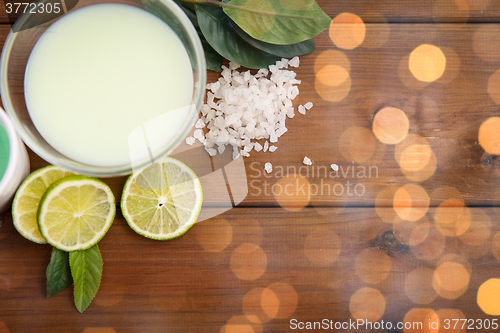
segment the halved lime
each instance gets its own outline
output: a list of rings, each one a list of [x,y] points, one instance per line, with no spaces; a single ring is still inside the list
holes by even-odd
[[[55,166],[47,166],[36,171],[27,177],[18,189],[14,198],[12,206],[13,225],[23,237],[40,244],[45,244],[47,243],[40,233],[37,221],[37,212],[40,201],[43,195],[49,186],[56,181],[63,178],[74,174]]]
[[[110,227],[116,214],[115,199],[109,187],[103,182],[95,178],[83,176],[71,176],[59,180],[50,186],[42,197],[38,211],[38,223],[41,234],[52,246],[64,251],[86,250],[99,242]]]
[[[135,173],[128,178],[123,191],[121,202],[122,213],[131,228],[138,233],[148,238],[159,240],[169,240],[183,235],[196,221],[200,212],[203,200],[201,184],[195,173],[183,163],[175,159],[168,157],[161,161],[153,164],[139,172]]]

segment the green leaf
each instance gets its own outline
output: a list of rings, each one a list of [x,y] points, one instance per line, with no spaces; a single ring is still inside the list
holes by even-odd
[[[227,59],[240,65],[250,68],[264,68],[276,62],[280,57],[264,52],[252,46],[243,40],[230,26],[230,20],[228,16],[224,14],[222,8],[213,6],[197,5],[196,12],[199,26],[204,36],[210,45],[221,55]]]
[[[226,3],[232,7],[224,6],[223,10],[236,24],[253,38],[269,43],[283,45],[298,43],[312,38],[330,26],[331,19],[314,0],[232,0]]]
[[[214,71],[219,72],[221,71],[222,63],[222,56],[214,50],[205,38],[201,39],[205,55],[207,69],[210,70]]]
[[[265,52],[276,55],[281,57],[290,58],[307,54],[314,52],[315,48],[315,43],[314,38],[301,42],[295,44],[285,45],[280,45],[268,43],[255,39],[246,33],[233,22],[231,25],[235,32],[244,40],[251,45]]]
[[[174,1],[184,12],[190,20],[195,28],[201,41],[204,50],[206,62],[207,69],[219,72],[221,71],[222,61],[222,56],[217,53],[210,45],[206,40],[201,31],[198,23],[195,11],[195,5],[190,3],[182,3],[179,1]],[[154,3],[147,0],[143,0],[146,10],[158,17],[168,24],[168,18],[159,11],[154,8]]]
[[[51,258],[46,270],[46,299],[66,289],[69,285],[73,283],[73,279],[72,279],[69,261],[69,253],[56,248],[52,248]]]
[[[69,260],[71,269],[71,273],[74,281],[74,299],[77,309],[82,313],[88,307],[95,296],[100,285],[103,264],[98,245],[96,245],[86,250],[74,251],[69,254]]]

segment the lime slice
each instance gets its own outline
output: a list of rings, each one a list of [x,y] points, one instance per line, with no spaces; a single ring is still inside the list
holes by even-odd
[[[70,176],[57,181],[48,188],[41,200],[38,212],[38,223],[41,234],[52,246],[64,251],[86,250],[99,242],[109,229],[114,219],[116,210],[114,197],[109,187],[99,179],[83,176]]]
[[[168,157],[159,162],[155,163],[139,172],[135,173],[128,178],[123,191],[121,203],[122,214],[132,229],[145,237],[158,240],[167,240],[182,236],[196,221],[200,212],[203,200],[201,184],[195,173],[188,167],[180,161]]]
[[[45,244],[47,243],[40,233],[37,221],[37,212],[40,201],[47,188],[56,181],[63,178],[74,174],[55,166],[47,166],[36,171],[27,177],[18,189],[14,198],[12,208],[13,224],[20,234],[27,239],[40,244]]]

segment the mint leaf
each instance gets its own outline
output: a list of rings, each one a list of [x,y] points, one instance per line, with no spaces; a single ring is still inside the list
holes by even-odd
[[[62,291],[68,287],[73,281],[71,274],[70,266],[69,261],[69,253],[56,248],[52,248],[51,258],[46,270],[46,299]]]
[[[296,0],[292,1],[286,0],[229,0],[224,8],[224,12],[242,29],[252,37],[261,41],[273,44],[285,45],[299,43],[310,39],[328,28],[331,22],[330,18],[314,0]]]
[[[69,260],[71,269],[71,273],[74,281],[74,299],[77,309],[82,313],[89,306],[96,294],[100,285],[103,264],[101,255],[97,244],[86,250],[73,251],[69,255]]]

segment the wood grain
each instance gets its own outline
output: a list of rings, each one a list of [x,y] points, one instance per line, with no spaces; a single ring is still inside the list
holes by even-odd
[[[413,181],[403,174],[394,156],[395,146],[376,142],[372,157],[362,164],[355,163],[341,152],[349,149],[350,142],[343,143],[340,139],[346,128],[357,126],[371,131],[374,113],[386,106],[398,107],[405,112],[410,122],[409,132],[426,138],[437,159],[437,166],[434,175],[420,184],[430,195],[442,186],[451,186],[460,191],[467,205],[496,205],[500,203],[497,181],[500,176],[500,158],[486,154],[477,141],[480,124],[489,117],[498,116],[498,107],[488,94],[487,89],[489,76],[500,68],[500,57],[495,61],[484,61],[476,54],[473,43],[475,32],[488,25],[450,25],[445,29],[435,24],[392,24],[387,27],[390,33],[389,38],[383,46],[373,49],[360,47],[343,53],[350,59],[352,84],[348,96],[339,102],[329,102],[322,99],[315,89],[315,74],[312,68],[325,66],[328,62],[316,61],[322,52],[336,49],[326,32],[317,38],[317,50],[313,54],[302,57],[297,76],[302,82],[295,106],[311,101],[315,105],[305,116],[298,114],[287,122],[288,131],[280,139],[276,153],[252,152],[251,157],[244,159],[248,184],[240,183],[233,190],[241,194],[248,190],[248,194],[241,206],[276,206],[273,187],[285,173],[299,173],[320,190],[312,190],[311,204],[326,206],[374,206],[376,195],[389,186],[402,186]],[[458,57],[449,59],[443,78],[422,88],[414,78],[401,75],[399,68],[411,51],[424,42],[453,51]],[[204,175],[211,165],[207,155],[201,148],[187,157],[186,163]],[[227,193],[214,191],[205,197],[207,205],[217,206]],[[106,179],[119,199],[125,178]],[[500,46],[482,36],[477,43],[486,44],[493,50]],[[32,155],[32,171],[46,164]],[[272,162],[275,171],[269,175],[263,172],[265,162]],[[337,163],[342,170],[333,176],[329,165]],[[305,155],[314,161],[309,168],[301,163]],[[217,180],[206,180],[207,190],[215,188]],[[431,197],[431,206],[438,206],[444,199]],[[210,72],[208,80],[214,82],[218,77],[218,73]],[[183,143],[177,152],[191,148]],[[448,73],[457,77],[446,83]],[[364,167],[367,171],[365,175],[357,173]],[[354,186],[358,185],[358,195],[354,194]],[[172,154],[184,160],[183,154]],[[356,142],[358,148],[363,146],[363,142]],[[6,29],[0,31],[5,39]]]
[[[200,221],[183,237],[167,242],[156,242],[135,234],[119,214],[109,232],[99,244],[104,262],[104,273],[98,294],[84,314],[79,314],[73,304],[71,288],[45,300],[45,271],[50,255],[50,246],[31,243],[20,236],[14,228],[9,211],[0,215],[0,333],[59,332],[69,333],[186,332],[230,333],[235,332],[291,332],[290,320],[320,321],[326,318],[338,322],[353,320],[350,304],[352,295],[363,287],[378,290],[385,300],[385,308],[379,320],[399,322],[412,308],[459,309],[467,319],[497,318],[484,314],[476,302],[478,287],[489,278],[499,278],[500,242],[500,192],[497,185],[500,174],[500,158],[486,154],[477,141],[479,125],[490,116],[499,116],[498,107],[488,93],[488,80],[500,67],[500,44],[494,23],[500,19],[500,2],[492,0],[353,1],[343,0],[334,1],[320,0],[320,4],[332,18],[345,11],[359,15],[367,22],[365,42],[353,50],[339,50],[331,40],[327,31],[317,37],[317,51],[302,58],[296,75],[303,81],[295,105],[313,102],[314,106],[305,116],[298,114],[287,122],[288,132],[280,139],[276,153],[254,153],[244,161],[244,171],[231,169],[222,161],[208,158],[200,149],[181,145],[173,155],[186,161],[204,180],[205,200]],[[420,182],[406,178],[396,160],[394,146],[375,142],[372,156],[362,163],[354,163],[348,155],[353,146],[363,153],[363,141],[343,142],[342,135],[348,128],[356,126],[371,131],[374,114],[387,105],[405,111],[410,123],[409,133],[425,137],[436,157],[437,165],[432,177]],[[348,96],[338,102],[324,101],[316,89],[314,68],[332,64],[319,56],[328,49],[342,51],[349,60],[351,86]],[[418,269],[433,274],[442,261],[452,258],[461,262],[471,276],[461,296],[446,298],[436,295],[424,278],[409,280]],[[427,85],[415,81],[406,66],[410,52],[423,43],[439,46],[447,57],[446,71],[441,79]],[[429,197],[428,206],[423,197],[413,198],[411,209],[403,199],[394,211],[394,191],[408,184],[420,185]],[[296,188],[289,196],[275,195],[285,185],[282,179],[287,171],[303,174],[312,187]],[[223,167],[227,176],[244,181],[230,183],[231,196],[248,191],[244,201],[232,210],[225,181],[210,175]],[[336,183],[347,187],[348,180],[351,185],[362,184],[366,191],[361,195],[331,193]],[[267,297],[264,301],[253,298],[250,303],[262,324],[244,317],[248,312],[249,295],[265,289]],[[366,263],[355,268],[362,252],[391,262],[391,267]],[[103,179],[112,188],[118,203],[126,177]],[[0,41],[2,45],[9,31],[5,12],[0,2]],[[351,174],[353,166],[373,167],[378,173],[369,178]],[[460,198],[469,208],[462,210],[455,201],[455,207],[435,208],[449,198]],[[31,169],[36,170],[48,164],[30,151]],[[346,173],[331,177],[329,166],[334,162]],[[457,232],[468,222],[468,229],[460,236],[445,236],[441,233]],[[270,176],[262,171],[265,162],[273,163],[274,171]],[[460,222],[443,223],[440,219],[458,215]],[[308,169],[301,163],[305,155],[314,161]],[[402,221],[400,216],[421,218],[414,222]],[[214,82],[219,75],[210,71],[208,80]],[[423,296],[429,301],[416,304],[414,298]],[[272,289],[279,282],[285,294]],[[465,276],[456,273],[454,283]],[[306,195],[307,188],[320,192]],[[361,330],[369,332],[388,332],[380,330]]]
[[[436,268],[437,260],[425,260],[419,255],[421,249],[396,242],[384,242],[387,233],[395,233],[397,237],[401,236],[392,225],[382,221],[373,209],[365,208],[342,209],[334,208],[315,209],[307,208],[295,213],[276,208],[236,208],[214,219],[197,224],[183,237],[167,242],[159,242],[147,239],[134,233],[121,217],[117,217],[109,232],[99,244],[104,262],[103,278],[99,292],[91,305],[84,314],[79,314],[72,303],[71,287],[55,296],[45,300],[45,269],[50,256],[50,246],[33,244],[22,238],[13,228],[8,212],[1,215],[0,246],[0,321],[6,325],[10,333],[49,332],[80,332],[92,327],[107,327],[119,332],[218,332],[234,316],[244,315],[242,307],[244,296],[254,288],[265,288],[276,282],[289,284],[298,296],[297,308],[287,318],[270,320],[254,332],[289,332],[289,320],[293,318],[303,321],[319,321],[326,318],[336,321],[350,320],[349,301],[354,292],[365,286],[379,290],[386,299],[386,310],[380,320],[396,322],[402,320],[410,309],[423,306],[414,303],[406,296],[404,286],[409,273],[418,267]],[[448,238],[441,257],[454,253],[466,257],[472,268],[471,280],[464,295],[457,299],[446,299],[439,297],[425,306],[435,309],[446,308],[460,309],[467,318],[486,318],[475,302],[477,289],[486,279],[499,275],[498,261],[491,253],[493,235],[500,230],[497,220],[500,216],[497,208],[482,209],[495,222],[486,241],[477,248],[467,246],[458,239]],[[252,244],[264,251],[267,261],[264,274],[253,280],[242,280],[237,277],[231,258],[243,244]],[[368,248],[389,258],[392,265],[387,277],[377,284],[367,284],[356,274],[355,261],[359,254]],[[313,262],[315,256],[325,259],[318,248],[311,250],[307,237],[318,232],[325,237],[316,239],[327,252],[334,244],[331,234],[338,236],[340,253],[336,260]],[[256,258],[248,263],[247,273],[257,270],[261,264]],[[227,228],[231,237],[230,244],[220,233]],[[218,246],[218,252],[208,252],[205,248],[214,250]],[[432,211],[427,215],[431,220]]]
[[[465,0],[461,1],[447,0],[426,0],[418,1],[406,0],[402,1],[394,0],[388,0],[377,2],[366,0],[355,1],[345,0],[338,0],[334,1],[324,0],[318,0],[317,2],[325,11],[332,18],[341,13],[345,12],[358,14],[368,23],[379,23],[382,15],[388,22],[397,23],[426,23],[443,22],[447,23],[464,22],[499,22],[500,12],[500,4],[494,0]],[[14,15],[11,22],[6,11],[4,2],[0,2],[0,24],[8,24],[14,22],[19,15]]]

